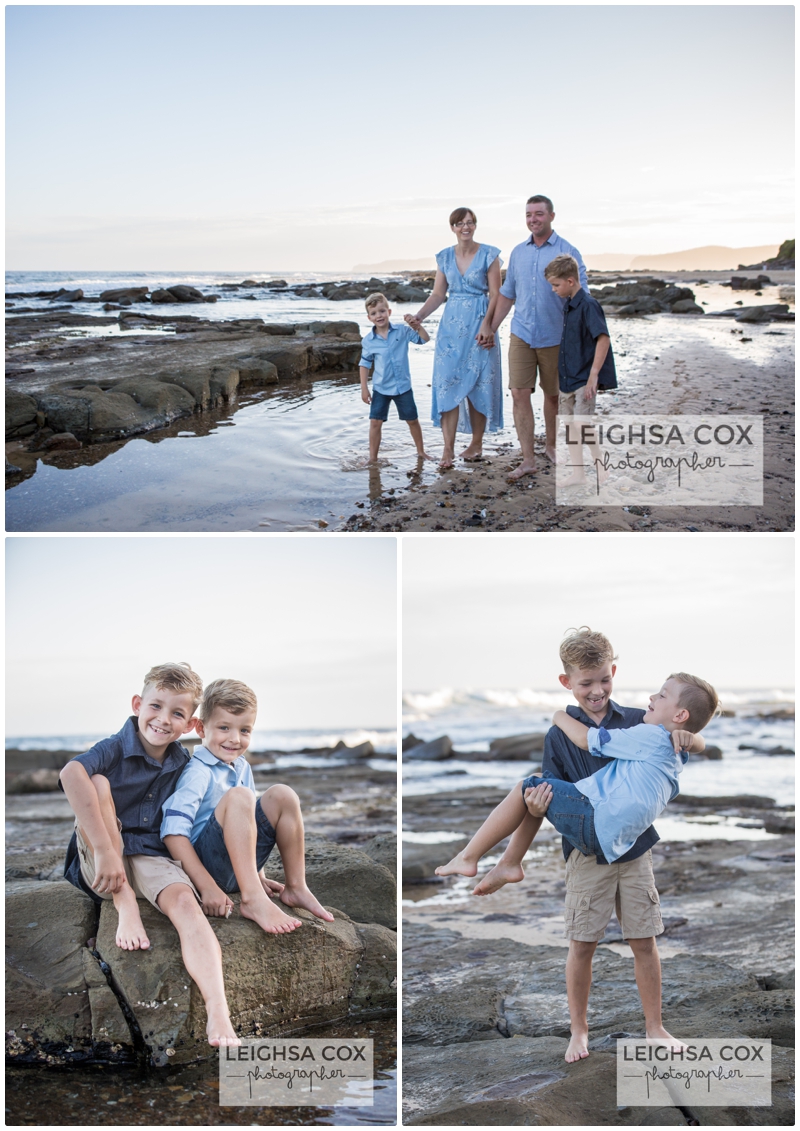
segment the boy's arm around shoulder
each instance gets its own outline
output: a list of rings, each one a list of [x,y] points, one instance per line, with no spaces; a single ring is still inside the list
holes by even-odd
[[[92,888],[100,894],[115,893],[120,891],[126,880],[122,857],[117,847],[110,839],[100,808],[98,793],[92,782],[90,771],[100,773],[106,767],[102,763],[90,763],[88,770],[82,760],[72,759],[60,772],[60,785],[74,813],[78,824],[94,850],[95,878]]]
[[[553,715],[553,724],[561,730],[575,745],[584,750],[589,750],[588,729],[584,724],[573,718],[566,711],[560,710]]]

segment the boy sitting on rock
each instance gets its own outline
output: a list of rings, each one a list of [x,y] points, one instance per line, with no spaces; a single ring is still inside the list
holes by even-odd
[[[132,699],[133,714],[120,732],[70,761],[61,772],[60,784],[76,816],[76,826],[66,854],[65,877],[97,902],[112,899],[119,916],[116,944],[126,950],[147,950],[150,945],[137,904],[137,895],[146,899],[169,918],[178,932],[185,968],[200,989],[208,1014],[207,1035],[211,1046],[240,1045],[231,1023],[224,988],[220,945],[203,913],[191,879],[165,848],[158,831],[162,804],[173,791],[191,756],[177,741],[195,728],[194,712],[202,695],[202,680],[186,663],[166,663],[151,669],[145,677],[143,691]]]
[[[288,933],[303,925],[300,920],[283,912],[269,897],[278,895],[285,906],[303,908],[326,922],[334,918],[309,891],[305,879],[304,826],[297,793],[285,785],[274,785],[258,798],[250,765],[244,756],[251,740],[257,712],[257,697],[247,685],[235,680],[216,680],[206,688],[195,727],[203,740],[180,778],[175,791],[164,803],[161,835],[168,849],[197,887],[205,914],[227,917],[234,906],[227,893],[241,891],[240,912],[270,934]],[[287,881],[285,885],[266,879],[262,870],[271,850],[277,842]]]

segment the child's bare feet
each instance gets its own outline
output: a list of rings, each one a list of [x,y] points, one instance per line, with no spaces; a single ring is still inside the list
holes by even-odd
[[[334,921],[334,916],[322,906],[307,886],[299,887],[291,887],[286,884],[280,897],[282,902],[288,906],[302,908],[308,911],[316,917],[328,922]]]
[[[565,1056],[565,1062],[572,1063],[589,1056],[588,1044],[588,1030],[581,1030],[583,1031],[573,1032]]]
[[[135,895],[132,890],[128,887],[129,896],[115,897],[115,907],[119,916],[116,938],[116,945],[120,948],[126,950],[146,950],[151,946],[143,924]]]
[[[521,865],[506,863],[501,859],[486,875],[473,890],[473,895],[482,896],[493,893],[506,884],[520,882],[524,877],[524,872]]]
[[[265,932],[274,934],[289,933],[302,926],[302,922],[298,919],[286,915],[264,894],[261,898],[257,897],[247,901],[243,896],[240,906],[242,916],[250,919],[257,923]]]
[[[671,1036],[663,1026],[655,1026],[646,1031],[646,1040],[650,1043],[667,1047],[676,1051],[686,1050],[687,1046],[683,1042]]]
[[[448,863],[435,869],[435,874],[443,876],[456,874],[470,877],[474,877],[477,873],[477,862],[465,858],[464,853],[460,852]]]
[[[554,445],[548,445],[545,449],[545,454],[547,458],[551,462],[555,464],[556,462],[556,450]]]
[[[221,1005],[217,1007],[208,1007],[208,1020],[206,1030],[209,1044],[214,1047],[241,1046],[241,1041],[231,1023],[228,1011],[226,1006]]]
[[[560,487],[582,486],[586,485],[587,479],[582,469],[574,472],[566,479],[559,483]]]
[[[418,459],[431,461],[435,458],[423,450],[418,450],[417,455]]]

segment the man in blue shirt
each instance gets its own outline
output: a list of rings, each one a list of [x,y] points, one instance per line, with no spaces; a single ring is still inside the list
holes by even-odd
[[[359,364],[362,400],[370,406],[369,462],[373,465],[377,460],[382,434],[382,424],[387,420],[390,403],[395,402],[400,419],[407,422],[420,459],[432,459],[424,450],[422,433],[412,389],[408,358],[409,343],[422,344],[431,340],[418,318],[394,325],[390,321],[391,310],[384,295],[377,292],[368,296],[365,301],[367,316],[374,328],[362,339],[362,354]],[[372,396],[367,385],[372,370]]]
[[[546,455],[554,463],[556,456],[556,420],[559,400],[558,355],[562,333],[564,301],[556,296],[544,276],[545,267],[558,255],[573,255],[579,264],[581,285],[588,291],[585,265],[577,249],[555,233],[551,225],[555,215],[552,202],[547,196],[534,195],[526,203],[526,222],[532,237],[513,248],[490,328],[493,334],[514,305],[515,310],[511,325],[511,338],[509,350],[509,386],[512,397],[515,426],[522,451],[522,463],[507,477],[514,481],[536,470],[534,450],[534,421],[531,399],[538,375],[544,398]]]

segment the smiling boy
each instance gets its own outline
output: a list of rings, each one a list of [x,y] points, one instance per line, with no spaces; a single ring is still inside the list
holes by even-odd
[[[195,888],[181,865],[171,858],[158,833],[162,804],[173,791],[191,756],[177,741],[196,726],[194,713],[202,693],[202,681],[187,663],[165,663],[152,668],[145,677],[143,691],[132,698],[133,713],[120,732],[70,761],[60,774],[60,784],[76,816],[76,828],[67,851],[64,877],[97,902],[112,900],[120,918],[115,941],[121,949],[147,951],[150,945],[138,907],[137,896],[147,899],[156,909],[168,917],[178,932],[185,969],[201,991],[208,1017],[207,1034],[211,1046],[240,1045],[240,1040],[231,1024],[224,988],[220,946],[201,909]]]
[[[390,321],[391,310],[383,293],[376,292],[366,297],[365,304],[368,318],[374,327],[362,340],[362,354],[359,365],[362,399],[370,408],[369,463],[377,461],[382,435],[382,425],[388,418],[389,406],[394,401],[400,419],[406,421],[420,459],[432,459],[424,450],[422,433],[412,388],[408,359],[408,343],[422,344],[431,340],[418,318],[394,325]],[[372,369],[372,395],[367,385]]]
[[[183,773],[174,793],[164,802],[161,832],[165,845],[197,887],[206,915],[229,916],[233,907],[228,893],[241,892],[240,913],[271,934],[288,933],[302,926],[302,921],[281,911],[270,897],[278,895],[285,906],[305,909],[326,922],[334,919],[308,889],[305,878],[304,829],[298,794],[285,785],[273,785],[258,798],[250,765],[244,756],[250,744],[256,719],[257,701],[254,692],[241,681],[223,679],[212,682],[205,690],[196,729],[203,741]],[[286,878],[286,885],[265,878],[262,868],[277,842]]]

